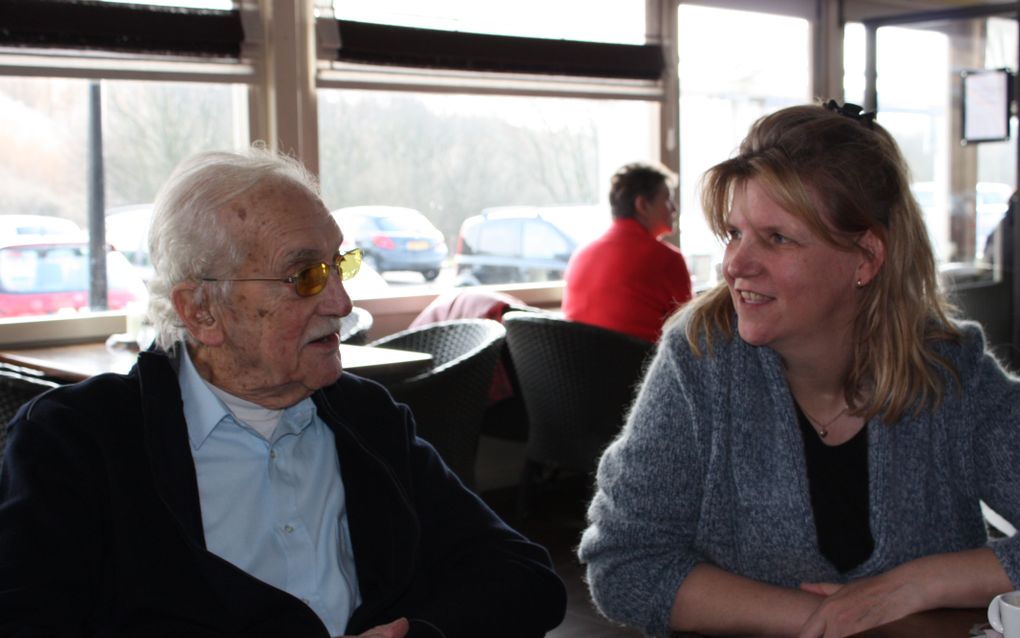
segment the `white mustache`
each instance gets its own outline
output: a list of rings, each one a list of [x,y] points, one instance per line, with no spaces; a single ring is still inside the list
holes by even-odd
[[[341,330],[341,324],[338,319],[335,323],[331,322],[332,325],[325,326],[313,333],[313,335],[308,341],[314,341],[323,338],[332,334],[339,334]]]

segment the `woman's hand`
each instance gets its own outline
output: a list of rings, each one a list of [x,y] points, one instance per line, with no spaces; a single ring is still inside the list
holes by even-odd
[[[887,623],[917,612],[940,607],[984,607],[994,595],[1013,588],[1002,566],[989,547],[926,556],[903,564],[885,573],[842,585],[827,583],[806,583],[801,585],[801,590],[825,597],[801,628],[799,638],[833,638],[848,635]]]
[[[921,584],[904,574],[910,570],[894,570],[877,576],[863,579],[844,585],[829,583],[805,583],[800,586],[802,590],[826,597],[804,625],[799,634],[799,638],[837,638],[853,634],[878,626],[931,607],[927,600],[927,595]]]
[[[350,638],[403,638],[408,633],[409,627],[408,621],[404,618],[400,618],[390,623],[372,628],[356,637]]]

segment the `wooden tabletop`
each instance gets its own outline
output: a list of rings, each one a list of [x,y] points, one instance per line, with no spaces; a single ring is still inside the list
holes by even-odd
[[[987,626],[987,610],[982,609],[935,609],[912,615],[894,622],[854,635],[860,638],[966,638],[970,636],[986,636],[983,632],[971,633],[974,629]]]
[[[127,373],[134,363],[138,353],[125,349],[109,349],[102,343],[79,344],[4,350],[0,351],[0,361],[39,370],[50,376],[72,382],[79,381],[94,375],[106,372]],[[344,369],[359,374],[365,374],[377,379],[410,376],[428,369],[432,359],[431,354],[404,350],[340,344],[341,359]]]

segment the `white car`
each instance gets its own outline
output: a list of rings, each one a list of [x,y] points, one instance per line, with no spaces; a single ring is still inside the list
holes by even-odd
[[[46,215],[24,214],[1,214],[0,219],[0,238],[11,239],[28,236],[66,235],[78,233],[81,229],[78,224],[69,219]]]

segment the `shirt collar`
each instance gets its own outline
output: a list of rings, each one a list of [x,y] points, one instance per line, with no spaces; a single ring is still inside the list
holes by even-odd
[[[182,343],[178,345],[181,352],[178,379],[181,390],[183,409],[191,443],[193,449],[199,449],[219,422],[230,414],[222,402],[212,392],[198,373],[191,360],[186,345]]]
[[[185,343],[180,343],[179,348],[181,352],[178,379],[181,390],[183,409],[191,443],[193,449],[199,450],[217,425],[225,419],[236,420],[221,399],[214,394],[205,380],[200,376],[191,360]],[[313,418],[316,414],[314,402],[308,397],[294,405],[286,408],[272,437],[274,441],[287,434],[297,434],[313,423]]]

